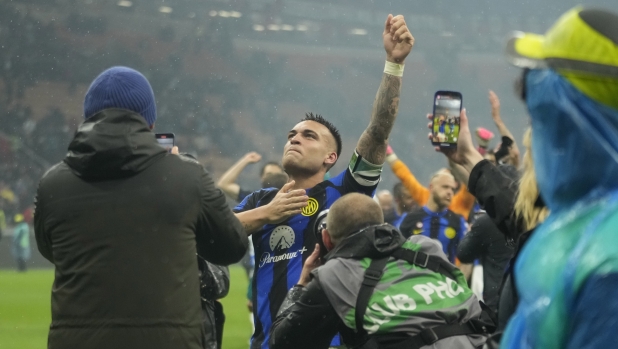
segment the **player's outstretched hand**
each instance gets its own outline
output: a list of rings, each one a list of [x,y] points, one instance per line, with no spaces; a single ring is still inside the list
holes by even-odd
[[[320,252],[320,248],[319,244],[316,244],[314,250],[310,256],[306,260],[303,267],[300,278],[298,282],[298,285],[306,286],[310,282],[310,278],[311,272],[322,264],[322,262],[319,256]]]
[[[461,113],[460,122],[460,130],[456,149],[435,147],[435,150],[444,153],[448,159],[457,164],[462,165],[469,173],[477,163],[483,160],[482,156],[474,147],[468,123],[467,114],[464,108]],[[432,129],[433,123],[433,115],[428,113],[427,117],[430,121],[428,125],[428,129]],[[430,132],[429,138],[431,141],[432,135]]]
[[[270,203],[266,205],[268,214],[268,218],[269,224],[276,224],[281,222],[294,215],[301,213],[303,207],[307,206],[308,198],[304,189],[299,189],[293,190],[295,182],[292,180],[284,185],[279,191]]]
[[[399,64],[403,64],[404,60],[410,52],[414,44],[414,39],[406,24],[404,17],[401,15],[394,16],[390,13],[386,20],[383,35],[383,41],[385,50],[387,54],[387,61]]]

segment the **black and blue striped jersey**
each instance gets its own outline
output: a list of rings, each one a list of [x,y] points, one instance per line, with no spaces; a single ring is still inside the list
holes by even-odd
[[[269,332],[280,306],[289,290],[298,282],[304,262],[312,252],[317,242],[312,228],[320,212],[328,208],[339,198],[348,193],[357,192],[372,196],[379,181],[380,165],[375,177],[376,172],[355,170],[359,166],[354,166],[356,160],[361,158],[356,155],[348,168],[337,176],[323,182],[307,190],[308,204],[301,213],[291,217],[282,223],[265,225],[262,229],[254,233],[252,239],[255,252],[255,267],[252,287],[255,331],[251,343],[251,349],[268,349]],[[279,191],[275,187],[256,191],[245,198],[239,205],[234,208],[234,212],[244,212],[268,204]],[[337,336],[331,345],[339,345]]]
[[[440,242],[450,262],[454,263],[457,252],[457,248],[467,229],[467,224],[464,218],[448,209],[438,212],[434,212],[425,207],[418,208],[407,214],[401,223],[399,229],[406,238],[412,235],[421,234],[427,236]]]

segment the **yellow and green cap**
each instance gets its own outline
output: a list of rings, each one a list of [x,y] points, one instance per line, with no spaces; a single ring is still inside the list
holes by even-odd
[[[558,21],[543,35],[519,32],[514,32],[507,44],[507,58],[513,65],[524,68],[537,69],[550,68],[556,71],[587,96],[599,102],[614,108],[618,109],[618,15],[609,11],[577,7],[562,15]]]

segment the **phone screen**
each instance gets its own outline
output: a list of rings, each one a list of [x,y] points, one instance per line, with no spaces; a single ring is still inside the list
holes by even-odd
[[[174,145],[174,134],[172,133],[163,133],[159,134],[159,133],[155,135],[158,143],[167,150],[170,151]]]
[[[434,97],[432,144],[437,145],[443,148],[453,148],[457,146],[457,141],[459,137],[460,123],[460,115],[462,107],[462,97],[461,93],[453,91],[437,91]]]

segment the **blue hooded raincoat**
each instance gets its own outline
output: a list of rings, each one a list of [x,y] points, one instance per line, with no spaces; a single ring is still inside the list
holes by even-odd
[[[527,104],[532,120],[533,138],[532,151],[540,192],[551,213],[547,220],[537,228],[521,253],[514,268],[520,301],[516,312],[510,321],[501,344],[501,348],[618,348],[616,333],[618,329],[618,111],[595,101],[580,92],[564,78],[552,70],[532,70],[526,76]]]

